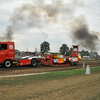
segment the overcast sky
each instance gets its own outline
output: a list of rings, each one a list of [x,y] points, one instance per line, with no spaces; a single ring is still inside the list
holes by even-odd
[[[10,41],[14,41],[16,49],[18,49],[22,51],[24,51],[28,49],[30,51],[34,51],[36,47],[39,52],[40,48],[40,44],[45,41],[49,42],[50,44],[50,48],[51,52],[59,52],[59,49],[63,43],[68,45],[68,47],[72,47],[72,45],[79,44],[79,46],[80,50],[85,49],[83,50],[97,51],[100,55],[100,41],[99,43],[100,37],[100,1],[98,0],[49,0],[0,0],[0,41],[4,41],[8,40]],[[79,37],[75,35],[79,35],[81,37]],[[83,32],[80,30],[81,28]],[[83,30],[87,29],[86,30],[86,31]],[[11,30],[9,31],[6,30]],[[84,33],[86,32],[87,34]]]

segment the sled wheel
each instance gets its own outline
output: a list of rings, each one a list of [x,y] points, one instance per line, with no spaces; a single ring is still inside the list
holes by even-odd
[[[37,59],[32,59],[31,61],[31,65],[32,67],[36,67],[38,63]]]
[[[70,62],[70,65],[73,66],[74,64],[74,62]]]
[[[78,63],[79,62],[74,62],[74,65],[77,65]]]

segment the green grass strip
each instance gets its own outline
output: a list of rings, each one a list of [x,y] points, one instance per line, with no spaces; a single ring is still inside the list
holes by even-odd
[[[38,81],[40,82],[48,80],[58,79],[63,78],[69,78],[69,77],[78,75],[85,74],[86,69],[80,69],[78,70],[72,70],[62,71],[54,72],[43,74],[36,75],[24,76],[16,77],[4,78],[0,79],[0,86],[1,86],[10,85],[8,86],[21,85],[30,84],[35,82]],[[94,67],[96,68],[91,68],[90,70],[91,74],[94,72],[100,72],[100,67]]]

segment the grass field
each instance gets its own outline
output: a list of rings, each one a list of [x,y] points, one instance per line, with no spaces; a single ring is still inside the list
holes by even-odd
[[[63,71],[49,73],[37,75],[27,76],[19,77],[5,78],[1,78],[0,81],[0,100],[100,100],[100,67],[95,67],[97,68],[92,68],[90,69],[91,73],[90,75],[86,75],[85,72],[86,69],[73,70]]]

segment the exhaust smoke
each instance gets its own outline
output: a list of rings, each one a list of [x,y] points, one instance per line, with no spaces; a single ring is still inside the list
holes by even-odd
[[[7,28],[5,33],[4,36],[0,36],[0,40],[5,40],[9,41],[13,40],[13,36],[14,34],[18,34],[18,32],[16,31],[28,29],[32,28],[30,29],[38,28],[36,29],[42,30],[46,26],[51,23],[56,24],[54,23],[59,23],[59,19],[60,20],[63,22],[59,24],[62,24],[66,29],[70,26],[70,34],[71,38],[73,41],[74,44],[75,42],[86,48],[90,49],[95,50],[97,42],[98,42],[98,36],[96,32],[90,32],[89,27],[88,29],[88,24],[87,24],[85,19],[84,16],[80,16],[76,17],[75,15],[76,11],[76,9],[83,6],[85,4],[80,0],[70,0],[70,2],[69,2],[62,0],[50,0],[50,3],[47,3],[43,0],[36,0],[36,2],[28,3],[29,4],[24,4],[20,7],[14,9],[14,13],[13,14],[10,18],[10,24]],[[48,34],[42,31],[41,31],[41,36],[42,34],[45,39],[48,37]],[[69,23],[70,21],[70,24]],[[19,33],[20,34],[20,31]],[[33,33],[34,35],[34,32]]]
[[[75,19],[73,19],[75,20],[70,23],[71,31],[71,37],[74,43],[75,42],[76,42],[80,44],[80,46],[85,47],[83,48],[88,48],[90,50],[96,50],[97,46],[96,48],[97,43],[99,40],[98,36],[98,32],[92,31],[90,33],[89,27],[88,29],[88,25],[85,20],[84,16],[80,16],[78,17]]]
[[[13,40],[13,35],[16,34],[17,31],[26,29],[27,28],[38,28],[40,30],[46,26],[44,25],[50,24],[48,23],[53,23],[53,24],[58,22],[60,16],[62,21],[64,15],[65,18],[65,16],[67,17],[72,16],[75,11],[76,8],[81,6],[82,4],[83,3],[78,0],[71,0],[70,2],[66,2],[65,4],[64,0],[50,0],[50,3],[47,3],[43,0],[36,0],[36,2],[28,3],[29,4],[24,4],[20,7],[14,9],[14,13],[13,14],[10,18],[10,22],[12,23],[8,26],[7,25],[7,29],[5,35],[2,37],[0,37],[1,40],[9,40],[9,41]],[[45,35],[44,33],[44,37],[46,37]]]
[[[13,30],[11,26],[8,26],[5,33],[4,32],[4,36],[0,36],[0,40],[2,41],[6,40],[7,41],[11,40],[10,41],[13,39]]]

